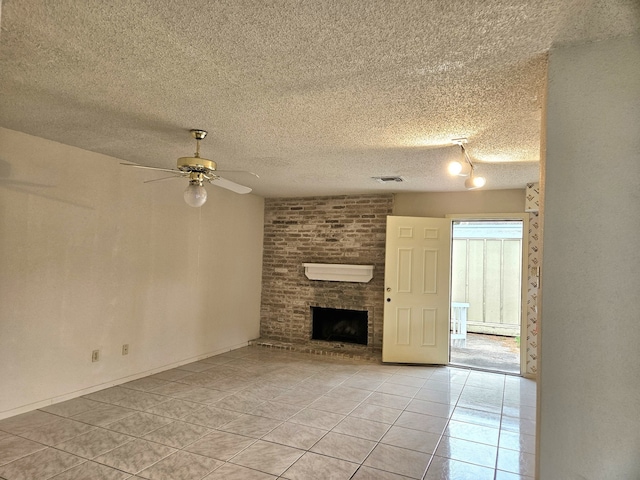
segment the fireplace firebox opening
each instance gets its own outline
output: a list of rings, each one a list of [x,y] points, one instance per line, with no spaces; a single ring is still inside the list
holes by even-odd
[[[352,343],[356,344],[367,345],[368,341],[368,311],[342,309],[319,307],[311,307],[312,327],[312,340],[319,340]]]

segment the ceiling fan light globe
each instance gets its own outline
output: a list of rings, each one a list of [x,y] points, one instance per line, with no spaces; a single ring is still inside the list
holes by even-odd
[[[205,188],[201,185],[193,184],[189,184],[185,190],[184,195],[184,199],[187,204],[192,207],[200,207],[206,202],[207,198],[207,192]]]
[[[469,176],[471,169],[470,165],[468,163],[464,163],[457,161],[451,161],[448,166],[448,171],[451,175],[458,176]]]

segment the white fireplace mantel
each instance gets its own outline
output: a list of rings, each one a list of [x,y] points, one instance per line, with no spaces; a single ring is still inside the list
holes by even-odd
[[[305,276],[311,280],[337,281],[340,282],[353,282],[368,283],[373,277],[373,265],[332,264],[307,263],[303,263],[305,270]]]

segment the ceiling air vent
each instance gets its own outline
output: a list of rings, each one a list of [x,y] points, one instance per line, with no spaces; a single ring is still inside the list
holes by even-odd
[[[405,180],[403,177],[399,176],[381,176],[379,177],[372,177],[372,178],[380,183],[385,183],[404,182]]]

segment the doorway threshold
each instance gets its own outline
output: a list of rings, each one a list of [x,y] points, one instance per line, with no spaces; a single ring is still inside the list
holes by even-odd
[[[499,369],[485,368],[455,363],[449,363],[448,366],[450,367],[474,371],[490,373],[500,374],[519,377],[522,377],[522,374],[520,372],[500,370]]]

